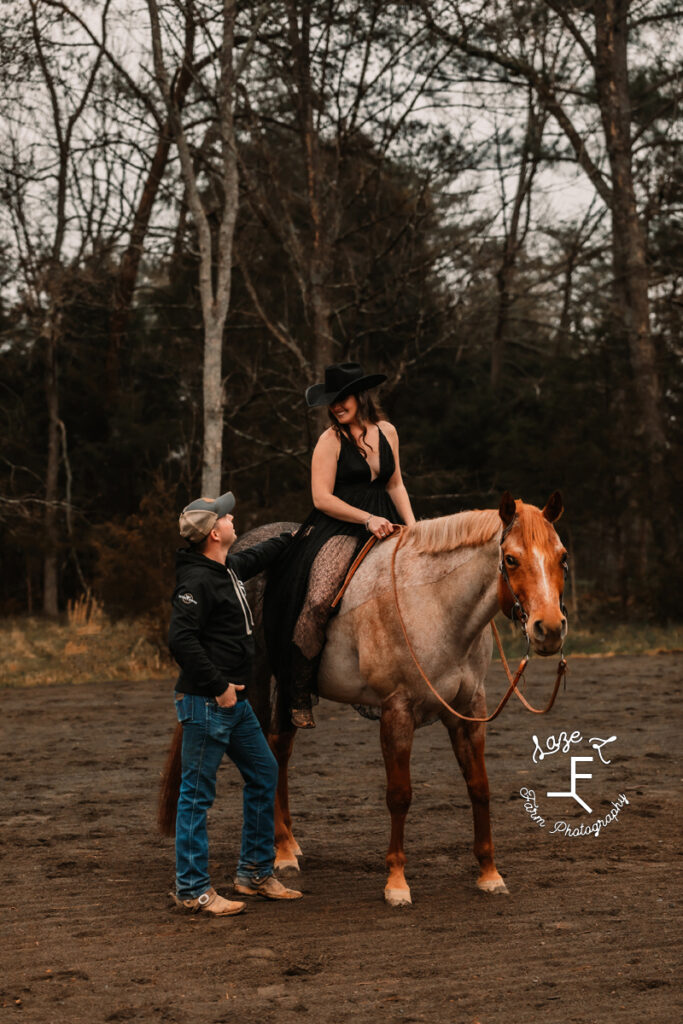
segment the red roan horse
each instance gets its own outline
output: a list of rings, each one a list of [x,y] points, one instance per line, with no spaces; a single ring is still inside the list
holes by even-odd
[[[504,494],[498,510],[471,511],[419,522],[373,548],[351,579],[336,616],[330,620],[318,681],[319,696],[338,702],[370,706],[380,718],[380,735],[387,776],[387,803],[391,817],[391,837],[386,860],[388,874],[384,898],[394,906],[412,902],[405,876],[404,825],[411,800],[410,757],[415,728],[438,717],[446,728],[467,785],[474,817],[474,852],[480,866],[477,887],[492,894],[508,891],[495,865],[489,813],[489,791],[484,755],[485,723],[456,717],[443,702],[467,718],[486,719],[485,677],[491,658],[491,620],[498,610],[519,618],[533,650],[544,657],[560,651],[567,627],[562,599],[566,570],[566,552],[552,524],[562,515],[562,497],[555,491],[542,511]],[[282,720],[270,702],[270,675],[264,663],[249,693],[280,766],[276,802],[276,868],[297,867],[301,851],[293,836],[288,798],[287,769],[296,729],[276,731],[272,724]],[[167,834],[172,833],[179,782],[181,726],[177,728],[169,756],[160,801],[160,825]],[[252,531],[239,542],[244,547],[282,530],[282,523]],[[258,623],[262,595],[262,580],[250,597]]]

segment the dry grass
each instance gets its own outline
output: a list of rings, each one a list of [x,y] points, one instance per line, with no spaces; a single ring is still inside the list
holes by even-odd
[[[177,667],[166,651],[150,639],[154,632],[150,621],[110,621],[94,598],[87,593],[79,600],[70,604],[64,621],[58,623],[36,618],[14,618],[0,623],[0,639],[3,655],[0,665],[0,686],[26,686],[118,680],[137,680],[175,676]],[[683,626],[660,627],[620,624],[570,630],[564,653],[576,657],[607,657],[619,654],[656,654],[683,650]],[[508,659],[516,664],[524,649],[518,632],[503,616],[498,616],[497,623]]]
[[[573,627],[570,619],[569,631],[564,648],[565,655],[576,657],[609,657],[617,655],[651,655],[683,651],[683,625],[656,626],[648,624],[622,623],[595,624],[578,627]],[[519,629],[499,614],[496,621],[507,657],[512,660],[522,655],[524,645],[520,637]]]
[[[126,621],[111,622],[95,599],[88,593],[79,600],[69,604],[65,621],[56,622],[35,618],[8,619],[0,625],[0,642],[4,651],[0,669],[0,686],[26,686],[115,680],[119,679],[136,680],[166,677],[175,673],[176,668],[169,656],[150,640],[150,622]]]

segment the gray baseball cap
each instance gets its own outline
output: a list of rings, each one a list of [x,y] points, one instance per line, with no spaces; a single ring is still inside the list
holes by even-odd
[[[203,540],[209,533],[218,519],[232,512],[235,506],[235,496],[229,491],[215,499],[207,498],[201,498],[192,502],[185,507],[179,517],[179,528],[181,537],[193,543],[197,543]]]

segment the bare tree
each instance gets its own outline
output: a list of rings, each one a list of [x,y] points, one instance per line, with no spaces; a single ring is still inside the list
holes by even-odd
[[[633,165],[632,113],[629,91],[630,40],[640,5],[630,0],[598,0],[585,4],[569,4],[556,0],[524,5],[509,2],[493,5],[478,3],[463,5],[451,0],[420,0],[427,23],[438,37],[471,60],[473,73],[482,68],[498,69],[501,84],[531,88],[565,135],[574,156],[610,212],[613,278],[613,315],[630,353],[633,391],[637,409],[635,443],[643,445],[643,471],[647,473],[658,524],[656,533],[662,536],[668,557],[673,557],[676,538],[664,465],[667,443],[656,355],[650,326],[646,237],[637,202]],[[565,55],[561,66],[557,60],[558,47]],[[596,118],[603,131],[597,131]]]
[[[274,6],[258,52],[249,95],[241,97],[250,138],[239,154],[245,197],[256,217],[277,242],[298,290],[304,321],[296,338],[287,327],[288,312],[273,310],[251,276],[245,281],[264,325],[289,360],[299,385],[321,379],[326,365],[350,354],[362,354],[363,337],[346,335],[350,311],[372,308],[372,281],[381,276],[382,260],[388,260],[434,213],[428,195],[430,183],[438,173],[434,163],[414,173],[402,204],[397,201],[389,218],[381,205],[393,173],[392,160],[428,160],[420,136],[421,105],[430,111],[443,57],[430,51],[427,32],[414,23],[409,11],[405,22],[397,19],[394,3],[316,3],[309,0],[290,0]],[[356,243],[362,252],[356,261],[350,256]],[[396,371],[405,355],[395,353]],[[362,225],[354,219],[362,207]],[[383,327],[390,334],[390,320]]]
[[[44,532],[43,611],[51,617],[58,614],[59,488],[60,463],[68,466],[65,428],[60,415],[59,353],[62,342],[62,318],[66,284],[65,261],[76,260],[90,242],[106,198],[95,193],[83,137],[79,133],[87,116],[103,60],[101,48],[71,58],[75,63],[64,72],[58,50],[66,41],[59,21],[40,0],[29,0],[29,25],[23,42],[25,57],[30,58],[10,91],[9,101],[19,101],[8,120],[3,159],[3,193],[15,240],[20,277],[42,352],[47,421],[47,454],[45,472],[43,528]],[[38,132],[31,122],[30,107],[45,119]],[[107,20],[110,0],[105,0],[100,12],[102,28]]]
[[[179,91],[173,88],[168,68],[161,7],[157,0],[148,0],[155,74],[168,114],[169,122],[178,151],[187,201],[196,228],[199,250],[199,287],[204,328],[203,378],[203,416],[204,420],[202,490],[206,494],[220,493],[222,466],[224,389],[222,359],[223,337],[230,301],[233,255],[233,243],[239,196],[239,182],[234,114],[236,81],[246,65],[267,5],[262,4],[256,13],[239,61],[235,61],[235,29],[238,7],[236,0],[224,0],[215,8],[198,10],[193,0],[183,4],[174,3],[165,11],[171,38],[175,35],[175,21],[181,24],[186,56],[194,50],[193,39],[201,27],[204,34],[204,44],[215,59],[217,70],[210,85],[197,81],[196,86],[206,98],[213,119],[209,131],[216,141],[217,153],[212,163],[208,191],[202,191],[201,177],[204,167],[193,160],[193,143],[190,129],[183,123]],[[211,35],[216,24],[220,33],[220,41],[216,46]],[[215,232],[211,221],[218,223]]]
[[[531,217],[531,200],[532,188],[541,157],[541,143],[547,115],[542,108],[538,109],[534,93],[530,89],[527,106],[527,121],[516,171],[516,181],[512,200],[507,200],[500,137],[496,137],[496,162],[500,173],[501,185],[501,210],[503,225],[503,238],[499,264],[496,272],[497,300],[496,320],[491,348],[490,376],[491,388],[494,393],[498,392],[502,383],[505,351],[509,336],[511,315],[514,302],[514,281],[516,265],[527,236]]]

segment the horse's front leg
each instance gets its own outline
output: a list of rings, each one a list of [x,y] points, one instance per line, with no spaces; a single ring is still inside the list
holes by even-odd
[[[483,891],[489,893],[508,893],[507,888],[495,865],[489,806],[489,788],[484,756],[485,742],[485,725],[480,723],[471,723],[460,721],[456,724],[446,723],[452,746],[466,782],[472,806],[474,826],[474,853],[480,865],[480,874],[476,885]]]
[[[407,905],[412,902],[409,888],[405,879],[404,829],[406,816],[411,802],[412,794],[410,774],[410,759],[415,725],[412,713],[401,698],[392,698],[383,705],[382,710],[380,732],[387,777],[387,803],[391,816],[391,836],[386,861],[389,874],[384,892],[386,901],[393,906]]]
[[[302,852],[292,833],[292,823],[289,804],[288,781],[288,765],[297,729],[269,734],[268,741],[278,764],[278,781],[275,799],[274,815],[276,856],[275,861],[275,868],[279,870],[287,868],[299,869],[298,858]]]

